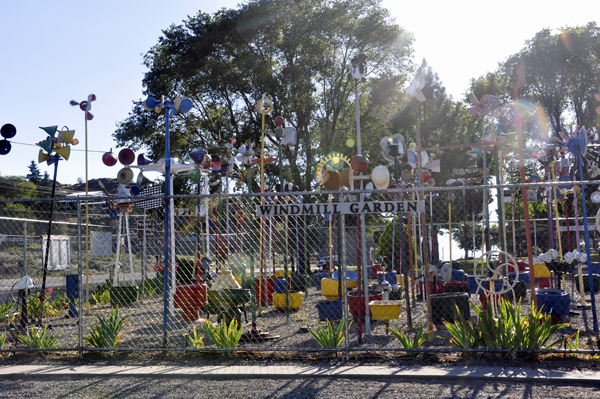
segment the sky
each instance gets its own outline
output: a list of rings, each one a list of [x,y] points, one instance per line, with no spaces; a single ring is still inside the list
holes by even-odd
[[[200,1],[186,0],[156,1],[109,0],[86,2],[67,0],[3,1],[0,34],[2,38],[0,69],[0,126],[10,122],[17,127],[10,154],[0,157],[0,176],[27,175],[30,161],[37,160],[39,148],[34,144],[48,137],[39,127],[56,125],[74,130],[80,142],[68,161],[59,163],[58,176],[59,183],[76,183],[78,178],[85,179],[85,135],[84,112],[68,104],[70,100],[83,101],[92,93],[98,98],[92,105],[93,120],[88,123],[88,178],[116,177],[119,167],[106,167],[101,160],[102,153],[111,149],[118,153],[113,136],[117,122],[125,119],[132,108],[132,102],[143,98],[142,78],[146,69],[142,64],[144,54],[158,42],[162,30],[173,24],[179,24],[200,10],[211,14],[221,8],[235,8],[240,0]],[[496,69],[498,63],[522,48],[527,40],[543,28],[584,25],[600,14],[600,1],[572,0],[557,8],[546,1],[518,1],[486,2],[434,0],[428,1],[383,0],[383,6],[389,10],[396,23],[414,35],[414,61],[420,63],[424,57],[455,99],[462,99],[471,80]],[[44,163],[39,165],[41,172],[53,173],[53,168]]]

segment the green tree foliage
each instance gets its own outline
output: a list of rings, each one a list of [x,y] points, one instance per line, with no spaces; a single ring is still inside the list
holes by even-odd
[[[364,142],[370,137],[380,138],[389,127],[389,115],[400,109],[400,90],[410,69],[411,37],[392,21],[387,10],[382,8],[379,0],[326,1],[322,0],[259,0],[246,3],[233,10],[222,10],[212,15],[200,12],[179,26],[171,25],[143,60],[149,71],[142,82],[147,95],[190,98],[194,104],[193,112],[172,117],[171,140],[173,155],[183,158],[194,149],[211,147],[218,141],[236,139],[238,144],[252,140],[254,149],[260,148],[261,119],[255,108],[256,101],[266,92],[274,99],[274,110],[266,121],[266,150],[273,156],[276,152],[276,139],[269,134],[274,126],[273,117],[281,114],[298,131],[298,144],[285,149],[286,177],[303,188],[311,189],[315,182],[315,165],[322,156],[334,150],[355,153],[357,149],[345,147],[347,138],[355,136],[354,108],[352,102],[355,84],[349,74],[350,61],[357,53],[364,52],[369,56],[368,82],[359,84],[361,103],[361,115],[365,115]],[[154,113],[144,111],[141,102],[136,102],[128,118],[120,122],[114,136],[120,146],[127,145],[135,149],[145,147],[149,149],[152,159],[164,156],[164,120]],[[276,165],[268,165],[266,176],[278,176]]]
[[[584,26],[571,28],[562,28],[559,32],[546,29],[539,32],[531,39],[527,41],[524,48],[501,63],[496,71],[471,81],[471,89],[478,97],[486,93],[500,96],[503,102],[512,102],[512,97],[516,66],[522,62],[525,67],[527,84],[519,90],[519,97],[540,105],[545,112],[549,127],[554,134],[570,123],[591,127],[597,125],[597,116],[594,111],[597,106],[594,96],[600,84],[600,28],[595,21]]]
[[[33,159],[28,167],[30,173],[26,175],[26,178],[31,182],[38,185],[41,180],[41,173],[36,162]]]
[[[36,197],[36,185],[25,178],[20,176],[8,176],[4,177],[0,177],[0,198],[13,199],[21,199],[32,198]]]

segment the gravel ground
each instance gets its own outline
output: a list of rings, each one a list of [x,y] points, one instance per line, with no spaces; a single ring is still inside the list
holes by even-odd
[[[430,382],[402,380],[301,379],[247,379],[239,380],[145,379],[121,378],[109,379],[95,378],[90,380],[56,381],[0,381],[0,397],[9,398],[27,398],[31,397],[58,398],[186,398],[190,397],[199,398],[342,398],[346,399],[387,398],[486,398],[600,398],[600,390],[597,386],[583,385],[559,385],[530,383],[480,382],[476,381],[462,382]]]

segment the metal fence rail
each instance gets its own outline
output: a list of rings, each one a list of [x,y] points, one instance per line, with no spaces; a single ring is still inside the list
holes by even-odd
[[[477,308],[488,308],[497,318],[505,302],[520,300],[519,314],[526,318],[532,311],[531,276],[538,287],[561,291],[561,296],[545,302],[546,319],[569,324],[554,332],[553,339],[566,339],[549,350],[569,353],[578,330],[581,338],[580,353],[591,354],[598,348],[590,342],[594,331],[596,299],[588,289],[600,285],[596,215],[600,208],[590,197],[600,182],[578,182],[586,187],[587,216],[582,214],[581,191],[573,194],[572,185],[540,183],[526,185],[529,202],[533,265],[529,265],[520,185],[486,186],[492,202],[484,203],[484,187],[454,186],[406,190],[208,195],[143,198],[160,207],[140,205],[139,198],[104,198],[86,207],[85,198],[55,198],[52,231],[48,234],[51,199],[0,200],[0,332],[8,335],[2,351],[32,350],[19,336],[31,334],[32,327],[47,326],[48,333],[57,337],[54,350],[179,350],[222,351],[205,320],[215,326],[242,323],[237,351],[270,353],[303,358],[307,353],[328,352],[311,333],[332,327],[333,337],[341,339],[337,351],[368,356],[383,353],[414,352],[511,351],[474,342],[471,347],[458,347],[447,324],[460,326],[460,310],[467,326],[481,322]],[[397,335],[411,337],[422,328],[426,335],[421,349],[405,347]],[[166,237],[163,200],[171,204],[173,212],[168,219],[171,234]],[[555,249],[557,256],[546,264],[538,255],[551,254]],[[99,328],[112,320],[119,332]],[[590,256],[573,256],[575,250]],[[24,275],[32,281],[23,287]],[[165,264],[165,254],[175,261]],[[544,346],[532,348],[542,354]],[[42,311],[40,297],[46,297]]]

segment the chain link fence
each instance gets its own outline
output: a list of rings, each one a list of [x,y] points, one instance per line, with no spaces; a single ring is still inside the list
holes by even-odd
[[[600,286],[600,268],[596,252],[598,246],[596,190],[599,182],[583,182],[585,203],[580,189],[544,183],[509,186],[464,186],[462,181],[453,186],[402,190],[212,195],[112,198],[68,198],[0,201],[0,333],[7,333],[3,352],[31,349],[25,340],[45,326],[47,334],[57,338],[54,350],[224,350],[303,358],[330,351],[345,352],[346,356],[390,356],[398,352],[431,351],[568,351],[573,348],[583,352],[597,349],[591,340],[597,330],[595,290]],[[542,325],[548,322],[547,338],[529,346],[515,342],[507,343],[499,325],[508,312],[518,312],[522,325],[511,318],[513,336],[532,313]],[[496,319],[495,330],[484,336],[482,323]],[[529,226],[525,222],[523,194],[528,201]],[[527,226],[532,249],[533,267],[527,249]],[[578,336],[589,338],[583,343],[573,346]],[[531,309],[535,298],[542,313]],[[539,290],[533,299],[531,281]]]

